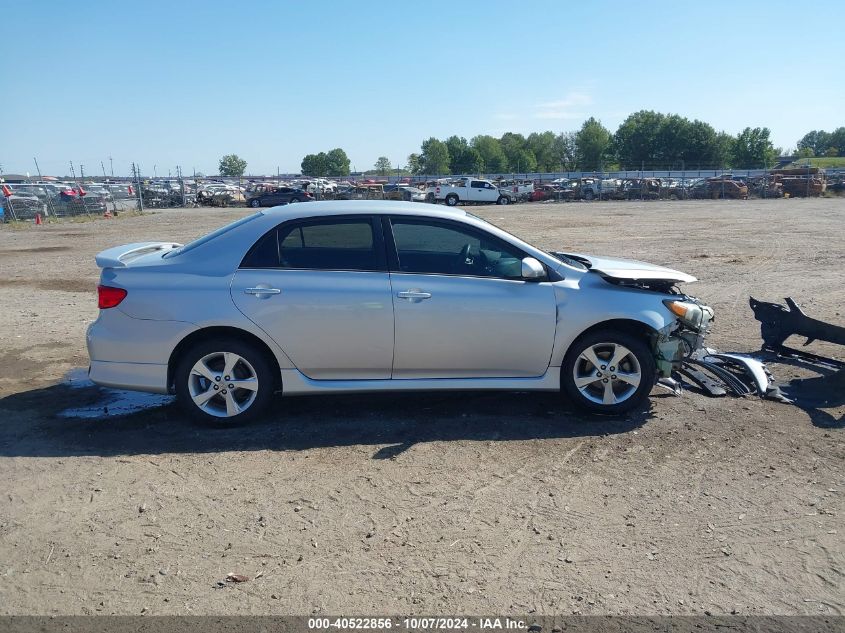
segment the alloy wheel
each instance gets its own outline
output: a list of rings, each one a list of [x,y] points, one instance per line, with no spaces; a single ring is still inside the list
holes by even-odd
[[[583,350],[576,361],[573,370],[573,378],[576,387],[585,398],[597,404],[612,405],[624,402],[633,396],[640,384],[642,377],[642,369],[634,353],[626,347],[617,343],[596,343]]]
[[[215,417],[228,418],[241,414],[249,408],[255,400],[259,386],[256,370],[245,358],[232,352],[215,352],[204,356],[195,363],[188,378],[188,391],[195,405],[204,412]]]

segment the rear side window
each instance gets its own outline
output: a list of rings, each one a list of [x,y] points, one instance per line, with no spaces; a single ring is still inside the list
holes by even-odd
[[[324,220],[284,225],[268,233],[257,242],[243,260],[241,268],[261,268],[374,271],[384,270],[383,256],[379,250],[381,246],[375,241],[371,219],[368,217],[342,220]]]

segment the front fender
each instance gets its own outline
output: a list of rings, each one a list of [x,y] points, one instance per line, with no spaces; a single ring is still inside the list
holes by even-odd
[[[559,367],[573,342],[586,331],[605,322],[622,320],[635,322],[656,333],[674,324],[678,319],[661,303],[668,295],[611,285],[596,276],[586,274],[580,278],[555,283],[557,307],[557,324],[555,342],[551,358],[551,366]]]

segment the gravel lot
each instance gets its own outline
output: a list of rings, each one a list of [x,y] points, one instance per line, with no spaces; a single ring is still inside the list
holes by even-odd
[[[845,392],[826,409],[801,408],[753,398],[710,399],[689,391],[680,397],[656,390],[647,409],[621,419],[582,418],[556,394],[448,394],[337,396],[279,399],[276,413],[244,429],[210,430],[195,426],[169,404],[122,416],[60,417],[69,408],[108,406],[104,392],[84,384],[85,328],[96,316],[94,253],[120,243],[158,239],[187,241],[248,212],[244,209],[197,209],[19,229],[0,225],[0,480],[0,614],[270,614],[704,614],[843,614],[844,608]],[[845,201],[826,199],[542,204],[478,208],[472,211],[542,247],[632,257],[680,268],[702,280],[688,289],[715,307],[718,320],[710,343],[723,350],[750,351],[759,348],[759,331],[747,304],[749,294],[774,302],[791,295],[813,316],[842,324]],[[804,371],[785,364],[772,367],[784,381]],[[249,582],[217,584],[231,572],[247,575]],[[845,350],[815,344],[810,349],[844,355]]]

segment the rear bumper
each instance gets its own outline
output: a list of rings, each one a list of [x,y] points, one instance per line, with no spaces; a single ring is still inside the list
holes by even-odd
[[[169,393],[167,384],[168,368],[167,364],[115,362],[91,360],[88,373],[90,380],[96,384],[106,387],[165,394]]]

